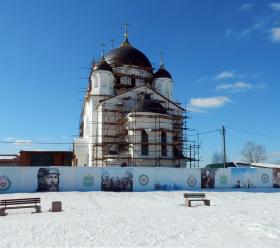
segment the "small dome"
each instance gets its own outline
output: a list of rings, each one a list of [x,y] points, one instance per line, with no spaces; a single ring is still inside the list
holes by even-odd
[[[142,52],[135,48],[126,40],[119,48],[113,49],[105,56],[105,59],[108,63],[109,64],[114,67],[117,66],[128,65],[132,65],[142,67],[147,70],[151,72],[152,70],[152,66],[148,58]]]
[[[149,112],[163,114],[167,114],[167,113],[164,107],[158,102],[154,100],[152,100],[149,94],[144,94],[142,97],[142,99],[138,101],[134,109],[133,108],[133,112]]]
[[[93,70],[104,70],[109,71],[113,73],[112,67],[103,59],[105,58],[102,58],[98,63],[94,64]]]
[[[154,74],[154,78],[170,78],[170,79],[172,78],[170,73],[163,67],[160,67],[158,71]]]

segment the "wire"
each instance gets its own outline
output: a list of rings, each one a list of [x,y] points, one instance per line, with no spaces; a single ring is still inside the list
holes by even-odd
[[[187,135],[188,137],[193,136],[201,135],[210,133],[219,132],[221,131],[218,129],[215,130],[213,130],[199,133],[190,135]]]
[[[227,127],[227,129],[228,129],[240,132],[252,134],[260,136],[268,137],[269,138],[280,139],[280,138],[279,136],[275,136],[262,133],[255,132],[246,130],[239,129],[230,127]]]

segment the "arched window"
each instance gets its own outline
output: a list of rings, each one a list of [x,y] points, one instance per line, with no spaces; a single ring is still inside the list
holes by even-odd
[[[180,154],[179,146],[180,148],[179,142],[179,138],[176,134],[174,137],[173,135],[173,154],[174,158],[178,158]]]
[[[166,133],[163,131],[161,134],[161,155],[163,156],[167,156],[167,142]]]
[[[145,130],[142,130],[141,135],[141,154],[144,155],[149,155],[149,150],[148,139],[148,135]]]
[[[167,156],[167,141],[166,134],[167,133],[163,132],[161,134],[161,155],[163,156]]]

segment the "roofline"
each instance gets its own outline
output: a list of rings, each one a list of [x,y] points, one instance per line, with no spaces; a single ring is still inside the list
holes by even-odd
[[[176,106],[184,111],[186,111],[186,109],[182,107],[173,101],[162,95],[150,87],[151,86],[145,85],[142,85],[135,87],[120,93],[114,96],[112,96],[106,99],[103,99],[99,101],[100,103],[111,99],[126,93],[133,90],[137,89],[141,87],[146,87],[148,88],[155,93],[159,95]]]

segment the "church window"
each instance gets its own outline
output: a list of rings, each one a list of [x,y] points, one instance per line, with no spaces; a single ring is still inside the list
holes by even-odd
[[[167,142],[166,133],[163,131],[161,134],[161,155],[163,156],[167,156]]]
[[[131,86],[135,87],[135,78],[131,78]]]
[[[149,150],[148,139],[148,135],[145,130],[142,130],[141,135],[141,154],[144,155],[149,155]]]
[[[179,138],[176,134],[173,138],[173,154],[174,158],[178,158],[180,154],[179,143]]]

